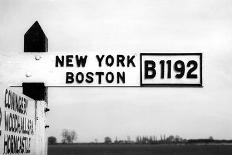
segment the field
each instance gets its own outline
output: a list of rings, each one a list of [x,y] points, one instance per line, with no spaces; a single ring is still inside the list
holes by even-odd
[[[220,155],[232,155],[232,145],[140,145],[132,144],[128,145],[124,144],[114,144],[110,145],[100,144],[82,144],[64,145],[58,144],[60,145],[49,145],[48,148],[48,155],[187,155]]]

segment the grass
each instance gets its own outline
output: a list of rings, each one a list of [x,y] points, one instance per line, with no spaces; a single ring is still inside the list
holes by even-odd
[[[154,145],[126,144],[114,144],[110,145],[100,144],[82,144],[64,145],[61,144],[57,145],[49,145],[48,148],[48,155],[220,155],[232,155],[232,145]]]

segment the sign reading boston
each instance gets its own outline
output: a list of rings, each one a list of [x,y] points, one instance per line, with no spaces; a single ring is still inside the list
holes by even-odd
[[[79,55],[59,55],[61,56],[56,56],[55,63],[55,67],[66,67],[67,69],[72,68],[78,68],[75,72],[71,71],[67,71],[65,74],[66,76],[65,80],[66,84],[71,84],[75,83],[80,84],[90,84],[105,85],[109,84],[122,85],[126,83],[126,70],[137,67],[136,66],[134,60],[135,59],[135,55],[114,55],[116,56],[110,55],[95,55],[95,60],[96,64],[91,67],[93,68],[88,68],[87,65],[88,55],[81,56]],[[80,68],[86,68],[86,70],[81,70]]]
[[[89,55],[55,55],[55,65],[56,69],[62,68],[62,73],[65,78],[63,80],[66,86],[125,86],[145,87],[146,86],[152,87],[159,86],[202,86],[202,53],[139,53],[141,54],[127,55],[123,54],[109,55],[105,54]]]

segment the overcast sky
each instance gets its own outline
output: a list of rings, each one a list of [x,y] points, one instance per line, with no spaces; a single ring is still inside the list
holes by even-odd
[[[133,138],[137,135],[151,135],[170,134],[179,135],[184,138],[206,138],[210,136],[221,139],[232,139],[232,99],[231,95],[232,89],[232,70],[231,66],[232,54],[232,0],[119,0],[12,0],[0,0],[0,54],[1,58],[0,67],[1,84],[8,80],[6,74],[15,76],[17,70],[7,70],[6,59],[14,56],[15,53],[23,56],[23,35],[37,19],[49,39],[49,52],[73,53],[84,50],[87,54],[102,52],[108,53],[161,52],[203,52],[203,88],[48,88],[50,110],[48,118],[50,125],[47,135],[60,137],[61,130],[66,128],[76,130],[78,134],[78,141],[87,142],[96,139],[102,141],[105,136],[124,138],[129,135]]]

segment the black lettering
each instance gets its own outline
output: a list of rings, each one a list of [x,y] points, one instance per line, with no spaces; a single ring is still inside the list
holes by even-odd
[[[67,55],[66,58],[66,67],[73,67],[72,61],[73,57],[73,55]]]
[[[76,82],[78,83],[82,83],[84,79],[84,76],[82,72],[78,72],[76,75]],[[79,77],[80,77],[80,78],[79,79]]]
[[[124,84],[125,82],[125,72],[119,73],[121,72],[117,72],[117,82],[119,85],[120,81]]]
[[[74,81],[74,76],[73,78],[74,74],[71,72],[66,72],[66,84],[71,83],[75,82]]]
[[[99,67],[103,66],[102,65],[102,61],[104,57],[104,56],[103,54],[100,58],[99,55],[96,55],[96,59],[97,57]]]
[[[7,107],[9,102],[9,98],[7,98],[8,90],[6,88],[5,93],[5,107]]]
[[[134,61],[133,60],[135,57],[135,55],[131,56],[133,57],[127,56],[127,67],[131,66],[130,65],[130,64],[134,67],[136,67]]]
[[[6,154],[7,152],[8,147],[7,146],[8,142],[7,144],[7,135],[4,134],[4,150],[3,154]]]
[[[93,81],[93,75],[95,75],[91,72],[88,72],[86,75],[86,80],[84,80],[88,83],[92,83]]]
[[[61,60],[59,56],[56,56],[55,61],[55,67],[59,67],[60,64],[60,67],[64,67],[64,56],[61,56]]]
[[[124,55],[117,55],[117,67],[121,66],[120,65],[120,63],[122,67],[125,67],[124,61],[125,59]]]
[[[145,69],[144,67],[145,75],[145,79],[151,79],[155,77],[156,75],[156,70],[155,69],[156,65],[154,61],[146,60],[145,63],[145,67],[144,65]],[[152,74],[149,74],[150,73]]]
[[[187,78],[191,78],[196,79],[198,77],[197,74],[193,74],[193,72],[197,69],[198,65],[196,61],[192,60],[187,63],[187,67],[191,67],[187,73]]]
[[[104,72],[98,72],[94,73],[98,76],[98,84],[101,84],[101,76],[105,75],[104,74]]]
[[[112,55],[108,55],[106,58],[106,62],[105,62],[107,66],[111,67],[114,63],[114,57]]]
[[[81,67],[79,66],[85,67],[87,58],[86,54],[83,58],[83,56],[78,57],[80,56],[77,55],[75,56],[76,60],[77,67]]]
[[[112,72],[108,72],[106,75],[106,79],[107,83],[112,83],[114,80],[114,74]]]

